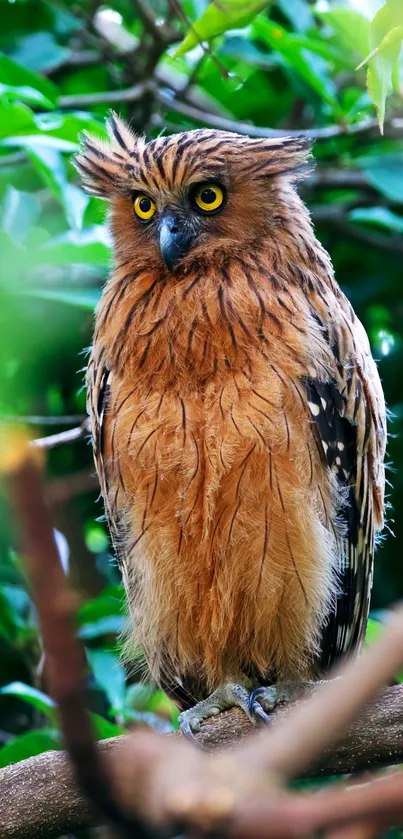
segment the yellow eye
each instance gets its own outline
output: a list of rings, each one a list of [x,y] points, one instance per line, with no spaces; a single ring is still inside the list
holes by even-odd
[[[194,197],[196,205],[204,212],[211,212],[220,208],[224,200],[224,193],[221,187],[215,184],[205,184],[197,188]]]
[[[144,194],[139,193],[136,197],[134,201],[134,210],[136,214],[141,221],[149,221],[153,216],[156,211],[156,205],[149,197]]]

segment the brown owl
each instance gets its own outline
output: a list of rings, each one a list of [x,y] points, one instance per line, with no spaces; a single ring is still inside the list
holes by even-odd
[[[318,677],[344,653],[358,648],[365,632],[372,580],[375,532],[382,527],[384,482],[385,410],[382,390],[365,331],[334,278],[330,259],[315,237],[308,212],[294,186],[310,153],[304,138],[254,139],[214,130],[196,130],[144,142],[113,114],[108,123],[110,143],[86,136],[76,164],[88,193],[108,199],[114,246],[114,266],[96,313],[94,343],[88,369],[88,402],[96,461],[114,548],[122,570],[136,646],[143,650],[150,675],[182,706],[181,727],[190,735],[204,718],[238,704],[253,721],[268,721],[267,713],[276,703],[294,695],[294,686]]]

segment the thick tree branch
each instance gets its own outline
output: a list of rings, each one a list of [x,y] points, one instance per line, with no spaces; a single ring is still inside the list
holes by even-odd
[[[74,781],[69,760],[65,752],[49,752],[0,770],[0,839],[44,839],[57,836],[61,833],[72,832],[96,823],[96,816],[79,792]],[[383,691],[375,704],[366,707],[357,721],[351,725],[344,739],[333,748],[327,750],[310,775],[328,775],[359,772],[379,766],[400,763],[403,759],[403,686],[396,686]],[[244,714],[238,708],[207,721],[204,725],[198,739],[207,750],[215,750],[233,746],[254,734],[254,730]],[[102,741],[99,745],[100,752],[108,759],[112,755],[119,757],[119,750],[129,741],[129,736]],[[277,709],[273,716],[274,722],[286,720],[291,710],[290,706]],[[176,733],[174,739],[182,740],[182,734]]]

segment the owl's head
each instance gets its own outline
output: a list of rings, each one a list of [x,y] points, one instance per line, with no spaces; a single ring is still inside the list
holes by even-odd
[[[201,129],[158,138],[147,143],[141,138],[135,136],[127,125],[114,114],[107,121],[110,143],[85,135],[82,148],[75,162],[87,192],[110,201],[112,230],[119,256],[130,259],[130,255],[141,254],[142,263],[154,266],[164,263],[168,271],[176,271],[190,260],[216,256],[220,250],[246,248],[273,234],[284,222],[286,209],[290,210],[290,197],[293,193],[292,184],[309,156],[309,145],[305,138],[253,139],[224,131]]]

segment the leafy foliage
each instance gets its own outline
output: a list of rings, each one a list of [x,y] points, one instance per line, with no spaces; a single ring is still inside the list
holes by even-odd
[[[403,218],[403,139],[400,86],[403,21],[401,0],[310,2],[306,0],[213,0],[186,0],[182,2],[111,0],[106,5],[80,0],[74,6],[62,0],[21,0],[1,3],[0,70],[0,414],[42,436],[80,424],[86,412],[82,370],[91,336],[93,311],[107,275],[111,252],[103,202],[83,194],[71,163],[82,130],[104,136],[104,119],[111,105],[150,137],[221,121],[234,130],[245,121],[255,133],[306,131],[318,138],[314,147],[317,169],[301,188],[312,212],[319,236],[331,253],[338,279],[367,328],[393,417],[389,456],[397,467],[403,460],[401,369],[403,357],[401,274]],[[82,597],[77,630],[87,649],[89,699],[96,736],[108,737],[139,721],[163,730],[175,726],[176,710],[162,693],[142,684],[119,658],[120,635],[125,625],[122,590],[118,570],[111,558],[88,445],[84,439],[49,450],[48,469],[49,494],[63,564]],[[0,637],[3,645],[0,666],[0,766],[61,745],[57,716],[46,687],[37,622],[18,552],[19,544],[4,501],[0,509]],[[402,538],[403,480],[399,470],[392,477],[397,540],[389,537],[379,551],[373,605],[383,610],[403,592],[399,544]],[[374,126],[374,105],[385,137]],[[375,637],[379,626],[370,622],[368,639]],[[153,92],[141,86],[153,79]]]

